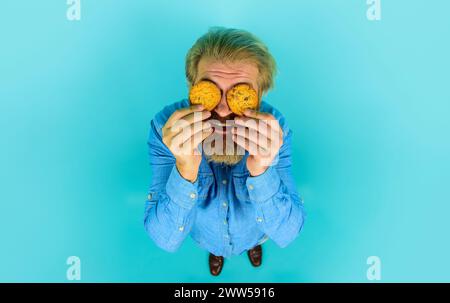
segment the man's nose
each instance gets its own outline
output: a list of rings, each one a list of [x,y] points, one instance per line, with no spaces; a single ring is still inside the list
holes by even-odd
[[[214,110],[217,114],[217,115],[221,117],[225,117],[231,114],[232,112],[229,108],[226,100],[226,96],[225,92],[222,96],[220,103],[216,106]]]

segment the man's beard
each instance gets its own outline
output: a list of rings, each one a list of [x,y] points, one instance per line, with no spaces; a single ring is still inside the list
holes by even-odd
[[[214,128],[214,132],[203,142],[203,150],[204,150],[206,159],[210,162],[220,163],[228,165],[234,165],[240,162],[243,158],[245,153],[244,149],[236,144],[232,139],[231,127],[234,125],[234,113],[226,117],[220,117],[213,111],[211,117],[209,120]]]
[[[238,163],[242,160],[243,156],[244,155],[212,155],[210,156],[206,156],[208,161],[209,162],[220,163],[228,165],[234,165]]]
[[[230,152],[228,151],[225,153],[214,153],[210,155],[206,155],[206,160],[207,158],[208,162],[212,162],[224,164],[229,165],[234,165],[238,163],[243,159],[244,155],[238,153],[237,150],[237,146],[234,142],[234,152]]]

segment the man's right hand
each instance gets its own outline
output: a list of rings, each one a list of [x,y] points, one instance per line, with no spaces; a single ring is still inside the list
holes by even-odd
[[[192,183],[197,179],[198,171],[201,162],[202,156],[197,147],[203,140],[211,134],[213,130],[210,123],[202,121],[212,116],[209,111],[204,111],[203,105],[197,105],[181,109],[176,111],[171,115],[162,129],[163,138],[163,142],[170,150],[176,159],[176,166],[181,176]]]

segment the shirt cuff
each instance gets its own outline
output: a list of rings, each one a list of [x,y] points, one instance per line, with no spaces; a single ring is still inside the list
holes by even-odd
[[[193,183],[190,182],[182,177],[178,171],[175,164],[166,183],[166,192],[169,198],[175,203],[181,207],[188,209],[190,209],[196,204],[198,195],[198,179]]]
[[[249,193],[250,201],[263,202],[271,198],[278,192],[280,185],[281,180],[279,175],[277,171],[274,166],[270,166],[263,174],[253,177],[249,176],[246,181],[246,185]]]

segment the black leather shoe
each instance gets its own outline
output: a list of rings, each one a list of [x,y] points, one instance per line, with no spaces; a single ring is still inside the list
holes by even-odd
[[[260,245],[258,245],[248,251],[248,256],[252,265],[255,267],[257,267],[261,265],[262,261],[262,246]]]
[[[220,256],[216,256],[210,253],[209,256],[209,265],[210,271],[212,275],[217,276],[221,273],[223,267],[224,261],[224,257]]]

